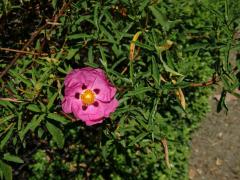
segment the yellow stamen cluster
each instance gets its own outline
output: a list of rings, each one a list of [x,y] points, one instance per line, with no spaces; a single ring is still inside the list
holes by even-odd
[[[92,90],[88,89],[86,90],[85,90],[81,93],[80,98],[82,101],[84,105],[90,105],[94,103],[95,99],[95,94]]]

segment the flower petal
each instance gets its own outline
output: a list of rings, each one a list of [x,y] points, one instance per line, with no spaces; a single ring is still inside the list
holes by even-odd
[[[75,97],[76,92],[77,93],[80,93],[80,95],[82,91],[83,91],[80,84],[75,84],[75,86],[69,87],[65,87],[64,93],[65,97],[67,96],[71,97]]]
[[[85,122],[87,126],[90,126],[101,123],[103,122],[104,118],[98,118],[100,119],[86,121]]]
[[[105,77],[99,76],[95,79],[95,80],[91,88],[92,90],[97,89],[99,89],[100,90],[98,94],[96,96],[97,99],[104,102],[108,102],[112,100],[112,99],[116,93],[116,88],[111,85],[107,80]]]
[[[109,103],[106,103],[105,106],[104,116],[107,117],[111,116],[110,115],[110,113],[114,112],[118,106],[119,104],[118,100],[115,98]]]
[[[64,97],[62,101],[62,110],[66,113],[71,113],[72,112],[71,105],[72,107],[72,103],[71,98],[67,97]]]
[[[76,69],[72,70],[66,77],[64,83],[65,87],[69,87],[76,86],[78,84],[84,84],[90,87],[96,78],[96,74],[94,68],[86,67],[88,68]]]
[[[94,121],[94,122],[98,120],[99,119],[103,119],[104,117],[104,107],[99,104],[96,108],[94,105],[89,105],[84,111],[82,108],[82,103],[80,100],[79,103],[72,104],[72,111],[74,115],[76,118],[81,120],[87,123],[89,121]]]

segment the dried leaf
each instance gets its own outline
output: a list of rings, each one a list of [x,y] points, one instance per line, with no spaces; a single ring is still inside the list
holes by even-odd
[[[173,41],[169,40],[168,39],[165,43],[164,45],[163,43],[163,45],[159,47],[160,52],[166,51],[167,50],[171,48],[173,44]]]
[[[134,60],[135,46],[135,40],[136,42],[138,38],[141,33],[141,31],[138,31],[134,36],[131,43],[130,44],[130,50],[129,57],[130,61],[133,61]]]
[[[168,148],[167,141],[165,138],[161,140],[162,144],[164,148],[165,157],[165,161],[168,168],[171,168],[171,166],[169,162],[169,157]]]
[[[181,105],[184,110],[186,109],[186,104],[185,97],[182,90],[180,89],[182,88],[178,88],[176,91],[176,95],[178,99],[179,100]],[[176,84],[176,81],[174,80],[172,80],[173,84]]]

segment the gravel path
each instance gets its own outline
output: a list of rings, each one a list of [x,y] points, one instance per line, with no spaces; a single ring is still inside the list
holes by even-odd
[[[216,109],[217,102],[214,98],[211,102],[212,106],[212,112],[208,114],[208,115],[199,128],[193,135],[191,145],[192,152],[191,153],[189,172],[189,179],[192,180],[240,180],[240,101],[232,97],[229,97],[227,102],[229,109],[228,115],[223,111],[217,114]]]

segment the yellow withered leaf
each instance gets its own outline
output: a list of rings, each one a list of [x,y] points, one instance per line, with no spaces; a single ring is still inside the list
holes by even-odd
[[[184,110],[185,110],[186,106],[185,96],[184,95],[182,90],[180,89],[182,88],[178,88],[175,93],[176,93],[176,95],[178,99],[179,100],[181,105]],[[177,82],[174,80],[172,80],[173,84],[174,84]]]
[[[135,47],[135,43],[137,40],[139,36],[139,35],[143,32],[139,31],[133,36],[132,42],[130,44],[130,50],[129,57],[130,61],[133,61],[134,59]]]
[[[160,80],[164,82],[168,82],[163,78],[160,74]]]
[[[173,44],[173,41],[169,40],[167,40],[164,44],[159,47],[159,50],[162,52],[167,50],[171,48]]]

